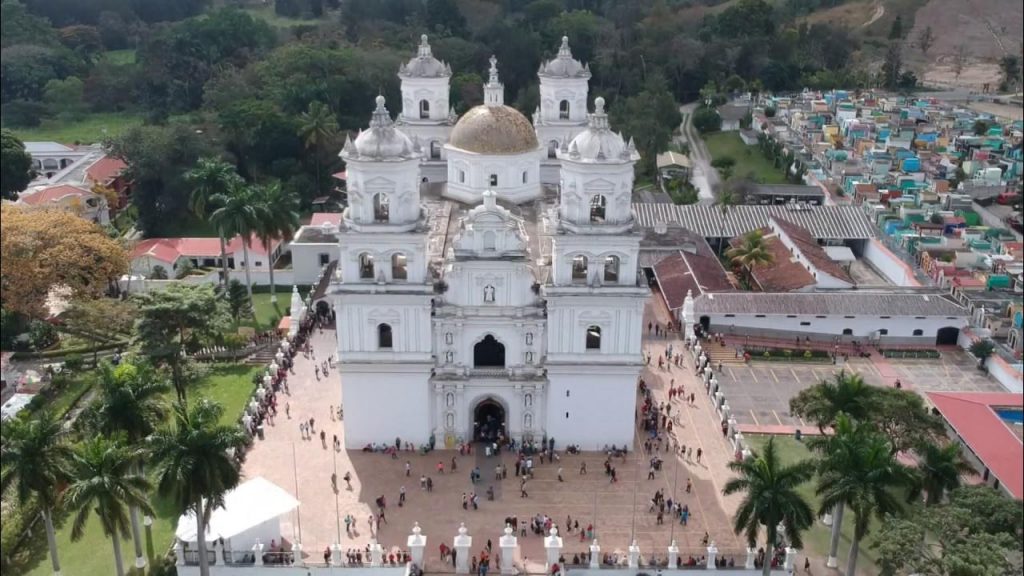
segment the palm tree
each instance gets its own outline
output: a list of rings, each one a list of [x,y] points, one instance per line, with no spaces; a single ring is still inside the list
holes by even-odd
[[[814,437],[807,440],[808,448],[822,455],[819,466],[823,472],[841,467],[839,458],[850,452],[848,445],[858,443],[867,431],[866,426],[860,426],[843,411],[842,407],[858,408],[853,399],[837,392],[840,385],[848,381],[841,372],[836,378],[836,385],[825,381],[810,389],[803,391],[791,401],[791,411],[797,414],[802,414],[793,409],[793,402],[799,399],[805,392],[816,389],[821,391],[821,396],[825,396],[825,390],[831,390],[828,399],[816,411],[807,413],[809,418],[815,418],[819,423],[819,430],[823,432],[825,426],[833,426],[833,434]],[[845,504],[842,500],[829,510],[823,508],[819,513],[824,514],[830,511],[832,515],[832,523],[829,555],[827,559],[827,567],[836,567],[838,563],[838,554]],[[809,415],[816,412],[815,416]]]
[[[896,495],[900,489],[912,490],[917,483],[914,473],[896,460],[896,455],[890,452],[888,439],[864,426],[849,424],[846,417],[837,418],[835,437],[827,443],[826,453],[821,463],[817,492],[821,499],[820,514],[843,504],[854,513],[854,531],[847,564],[846,574],[855,575],[860,543],[868,532],[872,514],[883,520],[887,514],[897,514],[903,510],[902,499]]]
[[[272,243],[277,240],[288,240],[299,226],[299,199],[293,194],[285,191],[278,182],[268,184],[256,187],[255,193],[257,205],[259,212],[259,225],[256,232],[264,246],[270,252],[269,275],[271,299],[272,304],[277,302],[274,274],[274,266],[272,250]]]
[[[175,405],[174,423],[158,430],[149,438],[150,453],[156,464],[158,493],[174,503],[178,511],[194,513],[197,524],[197,544],[201,576],[210,576],[206,549],[206,525],[213,509],[223,504],[224,494],[238,485],[240,474],[238,464],[228,451],[240,447],[245,439],[238,426],[226,426],[218,423],[224,408],[207,400],[202,400],[189,408],[182,404]]]
[[[248,186],[240,180],[234,183],[227,193],[216,197],[219,207],[210,214],[210,220],[219,230],[223,230],[226,236],[239,236],[242,244],[247,289],[251,302],[252,298],[251,265],[249,255],[249,247],[251,243],[252,234],[258,229],[260,218],[253,187]]]
[[[96,436],[86,441],[73,452],[70,470],[72,479],[65,496],[68,507],[75,512],[71,535],[72,541],[79,541],[85,533],[85,525],[93,511],[98,516],[104,533],[112,540],[117,576],[124,576],[120,540],[129,536],[128,508],[138,508],[151,515],[152,509],[146,496],[150,487],[149,482],[144,475],[137,471],[136,464],[141,456],[140,449],[125,446],[117,439],[113,440],[104,436]]]
[[[728,495],[740,492],[746,492],[734,518],[734,531],[737,535],[744,534],[750,548],[755,546],[761,525],[764,525],[767,534],[766,547],[768,554],[763,567],[763,575],[768,576],[771,571],[770,557],[776,545],[778,526],[782,522],[787,538],[793,547],[802,548],[802,532],[813,525],[814,516],[809,504],[797,490],[800,485],[811,479],[814,473],[814,464],[810,461],[803,461],[789,465],[783,465],[774,443],[774,438],[770,438],[762,453],[747,458],[742,461],[729,463],[729,468],[740,475],[732,479],[724,486],[724,494]]]
[[[986,338],[975,341],[969,346],[969,351],[978,361],[978,369],[984,369],[986,359],[993,354],[995,350],[995,346],[992,340]]]
[[[840,371],[831,381],[825,380],[815,385],[800,391],[789,403],[791,413],[814,422],[822,433],[825,428],[834,424],[839,414],[843,413],[856,420],[864,420],[870,414],[874,389],[865,383],[859,374]]]
[[[752,271],[755,266],[762,265],[770,265],[775,259],[765,243],[763,231],[758,229],[745,234],[738,245],[728,249],[725,254],[729,258],[733,265],[744,271],[751,285],[753,282]]]
[[[300,114],[300,125],[297,133],[303,139],[307,149],[312,148],[316,167],[316,185],[317,193],[321,193],[320,172],[320,162],[321,150],[324,145],[332,141],[337,131],[337,120],[326,105],[318,101],[312,101],[308,106],[307,111]]]
[[[196,217],[202,219],[207,217],[213,208],[217,206],[221,196],[229,192],[241,179],[233,166],[221,160],[214,158],[200,158],[193,169],[186,173],[186,180],[193,188],[189,201],[189,208]],[[216,226],[220,242],[223,282],[225,287],[229,281],[226,248],[226,233],[222,227]]]
[[[166,381],[149,364],[122,364],[116,367],[105,361],[98,365],[99,396],[90,407],[87,417],[96,432],[109,436],[123,433],[130,446],[139,446],[155,429],[157,425],[166,419],[167,411],[164,395],[170,388]],[[138,517],[138,508],[131,505],[130,512],[131,527],[137,568],[145,567]],[[139,459],[136,464],[138,473],[144,475],[143,461]]]
[[[921,477],[921,486],[926,492],[926,505],[934,505],[941,502],[946,492],[954,490],[961,486],[961,476],[977,474],[976,470],[964,459],[959,445],[953,442],[949,442],[942,446],[928,442],[918,449],[919,455],[918,470]]]
[[[33,419],[15,419],[4,422],[3,441],[0,447],[0,486],[5,492],[12,483],[19,501],[24,504],[34,495],[40,506],[48,542],[53,573],[60,574],[60,566],[52,516],[61,501],[60,489],[68,479],[68,465],[72,453],[64,438],[62,423],[46,410]]]

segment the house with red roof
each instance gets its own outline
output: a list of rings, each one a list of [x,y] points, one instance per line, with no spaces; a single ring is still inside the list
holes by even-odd
[[[187,259],[194,269],[219,269],[222,265],[220,243],[219,238],[151,238],[140,242],[130,251],[130,265],[133,273],[149,277],[153,277],[155,268],[162,268],[169,278],[173,278]],[[266,271],[282,254],[284,243],[278,240],[268,247],[254,235],[250,240],[248,247],[249,258],[251,262],[250,271]],[[227,243],[226,249],[227,265],[230,270],[245,270],[245,261],[242,237],[236,236]]]
[[[126,207],[130,201],[130,183],[125,174],[128,165],[121,159],[108,156],[103,156],[90,165],[85,171],[85,180],[89,183],[106,187],[116,191],[118,199],[117,206],[111,207],[115,210],[120,210]]]
[[[34,186],[20,194],[15,204],[30,208],[55,208],[68,211],[94,222],[104,225],[109,223],[109,208],[105,197],[92,192],[87,186],[67,184]]]

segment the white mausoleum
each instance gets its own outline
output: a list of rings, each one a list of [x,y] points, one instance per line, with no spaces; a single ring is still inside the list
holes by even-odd
[[[504,105],[496,62],[492,57],[484,104],[467,112],[453,127],[444,149],[448,165],[448,184],[423,183],[423,142],[404,133],[408,121],[393,123],[380,96],[368,129],[346,143],[341,155],[347,165],[350,203],[338,228],[340,264],[329,294],[337,313],[338,358],[348,448],[403,440],[423,444],[433,437],[439,447],[477,438],[555,439],[558,444],[578,443],[590,448],[632,442],[637,378],[642,366],[641,343],[643,305],[649,291],[638,270],[639,238],[630,203],[637,151],[609,128],[602,98],[580,132],[559,147],[561,194],[541,185],[538,168],[546,153],[530,123],[520,113]]]

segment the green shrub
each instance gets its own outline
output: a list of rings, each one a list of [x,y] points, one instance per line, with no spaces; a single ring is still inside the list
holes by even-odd
[[[81,354],[75,353],[71,353],[66,356],[63,363],[66,370],[73,372],[79,372],[84,368],[85,362],[84,358]]]
[[[804,358],[809,359],[813,357],[811,350],[806,350],[804,353]]]
[[[793,351],[789,349],[785,349],[787,350],[783,350],[783,355],[787,358],[791,358],[793,354]]]
[[[28,331],[29,333],[29,341],[30,345],[33,350],[43,350],[51,346],[57,342],[58,338],[58,334],[56,328],[51,324],[47,322],[39,320],[35,320],[30,323]]]

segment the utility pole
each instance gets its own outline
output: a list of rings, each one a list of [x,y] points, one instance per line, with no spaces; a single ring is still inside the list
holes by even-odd
[[[334,478],[333,486],[336,508],[336,515],[337,541],[340,545],[341,542],[340,525],[340,506],[338,494],[339,491],[337,487],[337,464],[336,459],[337,451],[332,446],[333,458],[333,480]]]
[[[293,462],[293,471],[295,487],[295,497],[297,501],[299,498],[299,486],[297,474],[297,461],[294,441],[292,444]],[[296,519],[298,534],[298,542],[302,542],[301,519],[301,505],[296,508]]]

